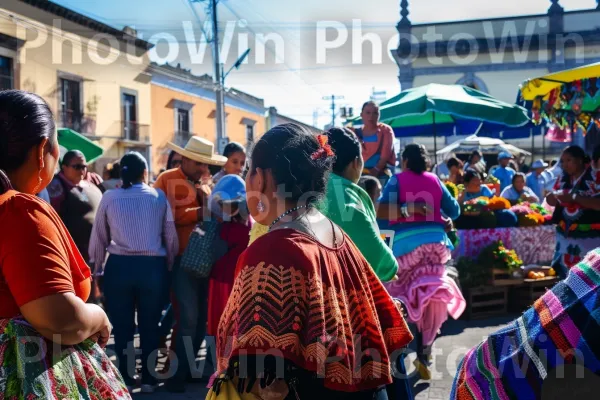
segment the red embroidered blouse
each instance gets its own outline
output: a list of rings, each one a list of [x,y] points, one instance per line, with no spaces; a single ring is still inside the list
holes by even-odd
[[[241,355],[279,354],[298,367],[324,376],[324,386],[329,389],[350,392],[373,389],[391,382],[389,354],[405,346],[413,339],[397,305],[389,295],[363,256],[349,238],[344,234],[344,243],[336,249],[324,246],[311,237],[298,231],[286,229],[274,231],[258,239],[239,257],[234,287],[218,329],[218,371],[226,371],[231,359]]]

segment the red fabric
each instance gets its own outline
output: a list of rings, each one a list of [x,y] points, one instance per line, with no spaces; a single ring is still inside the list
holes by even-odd
[[[230,358],[242,355],[276,354],[290,361],[300,368],[318,373],[323,376],[325,387],[336,391],[353,392],[372,389],[391,382],[389,354],[407,345],[412,337],[397,305],[389,295],[372,269],[351,240],[344,234],[344,244],[337,249],[326,248],[309,236],[293,230],[277,230],[259,238],[239,258],[233,290],[220,323],[217,337],[218,370],[223,371],[229,366]]]
[[[225,309],[234,284],[234,276],[237,262],[242,253],[248,246],[250,229],[249,226],[234,222],[228,222],[221,225],[220,238],[226,242],[228,246],[228,250],[227,254],[217,261],[212,270],[209,285],[209,294],[208,325],[207,332],[209,336],[213,336],[217,335],[218,327],[221,316]]]
[[[83,259],[61,219],[51,206],[39,198],[14,191],[9,191],[0,196],[0,257],[0,318],[12,318],[20,314],[19,307],[43,297],[60,293],[72,292],[85,301],[89,298],[91,271]]]

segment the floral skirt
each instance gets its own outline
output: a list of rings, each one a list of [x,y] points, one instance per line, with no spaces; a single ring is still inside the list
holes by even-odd
[[[70,399],[77,400],[132,399],[118,371],[102,349],[95,342],[88,340],[76,346],[60,346],[48,340],[35,331],[29,323],[19,317],[12,319],[0,319],[0,399],[22,399],[26,400],[41,399]]]
[[[445,245],[437,243],[435,244],[425,244],[408,253],[397,258],[399,266],[398,273],[398,279],[384,284],[389,294],[394,298],[401,300],[405,307],[410,321],[416,324],[418,331],[423,335],[423,345],[428,346],[433,344],[438,331],[449,315],[458,320],[466,306],[466,302],[459,288],[454,280],[448,273],[446,266],[450,259],[450,252]]]

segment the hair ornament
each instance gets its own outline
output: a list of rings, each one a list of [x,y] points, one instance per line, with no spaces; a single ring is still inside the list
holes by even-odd
[[[328,135],[322,134],[317,136],[317,139],[319,143],[320,148],[311,155],[311,160],[316,160],[325,157],[331,157],[335,155],[335,154],[332,148],[329,144],[329,140]]]

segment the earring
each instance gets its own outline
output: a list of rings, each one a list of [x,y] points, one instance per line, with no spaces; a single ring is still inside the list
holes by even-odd
[[[261,199],[257,205],[257,210],[262,213],[263,212],[267,209],[266,208],[264,204]]]

